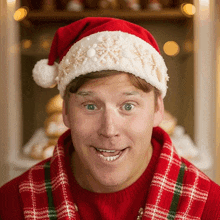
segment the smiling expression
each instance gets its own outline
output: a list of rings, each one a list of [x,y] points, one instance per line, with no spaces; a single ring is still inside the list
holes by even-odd
[[[151,139],[153,127],[158,126],[162,120],[163,116],[163,101],[161,97],[158,98],[158,106],[155,110],[154,92],[152,91],[147,93],[135,87],[131,82],[128,75],[123,73],[102,78],[90,80],[80,87],[77,92],[70,95],[68,112],[63,104],[63,116],[65,125],[71,129],[72,142],[75,150],[72,156],[72,169],[77,182],[84,188],[91,191],[105,193],[118,191],[127,187],[133,183],[139,178],[146,168],[150,160],[152,153]]]

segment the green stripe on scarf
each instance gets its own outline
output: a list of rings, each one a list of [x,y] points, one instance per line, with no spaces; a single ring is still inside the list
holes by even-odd
[[[50,161],[46,162],[48,163],[45,163],[44,167],[45,175],[45,186],[47,194],[48,200],[48,216],[50,220],[56,220],[57,218],[57,214],[53,203],[52,188],[50,176]]]
[[[174,193],[172,201],[167,219],[172,220],[175,218],[177,208],[179,200],[181,193],[182,186],[183,182],[183,179],[185,171],[186,165],[183,163],[181,163],[181,165],[178,176],[174,191]]]

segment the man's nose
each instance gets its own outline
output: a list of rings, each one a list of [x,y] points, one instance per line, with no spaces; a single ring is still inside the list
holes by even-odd
[[[109,138],[114,137],[119,135],[119,133],[118,126],[120,122],[116,111],[113,109],[106,109],[105,111],[104,109],[100,122],[101,120],[99,131],[98,129],[98,134],[104,137]]]

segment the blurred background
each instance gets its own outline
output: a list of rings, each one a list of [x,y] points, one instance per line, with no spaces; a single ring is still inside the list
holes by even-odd
[[[159,45],[161,53],[167,65],[170,78],[168,85],[168,92],[164,101],[166,113],[162,126],[170,135],[180,155],[185,157],[193,163],[213,180],[220,184],[220,72],[220,59],[219,55],[220,45],[219,37],[220,33],[220,4],[215,0],[86,0],[0,0],[0,87],[0,186],[6,182],[19,175],[41,160],[51,156],[57,139],[66,129],[62,122],[61,115],[62,101],[59,96],[57,88],[49,89],[44,89],[36,85],[32,77],[32,70],[36,62],[41,59],[47,58],[55,31],[60,27],[86,17],[113,17],[127,20],[142,26],[150,31],[156,39]]]

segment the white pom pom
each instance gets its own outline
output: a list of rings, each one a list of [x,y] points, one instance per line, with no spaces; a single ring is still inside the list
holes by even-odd
[[[39,61],[35,64],[33,71],[32,70],[34,80],[36,83],[38,85],[44,88],[50,88],[56,86],[57,83],[56,80],[55,80],[58,75],[58,64],[56,63],[55,62],[53,66],[49,66],[48,63],[48,59],[44,59]]]

